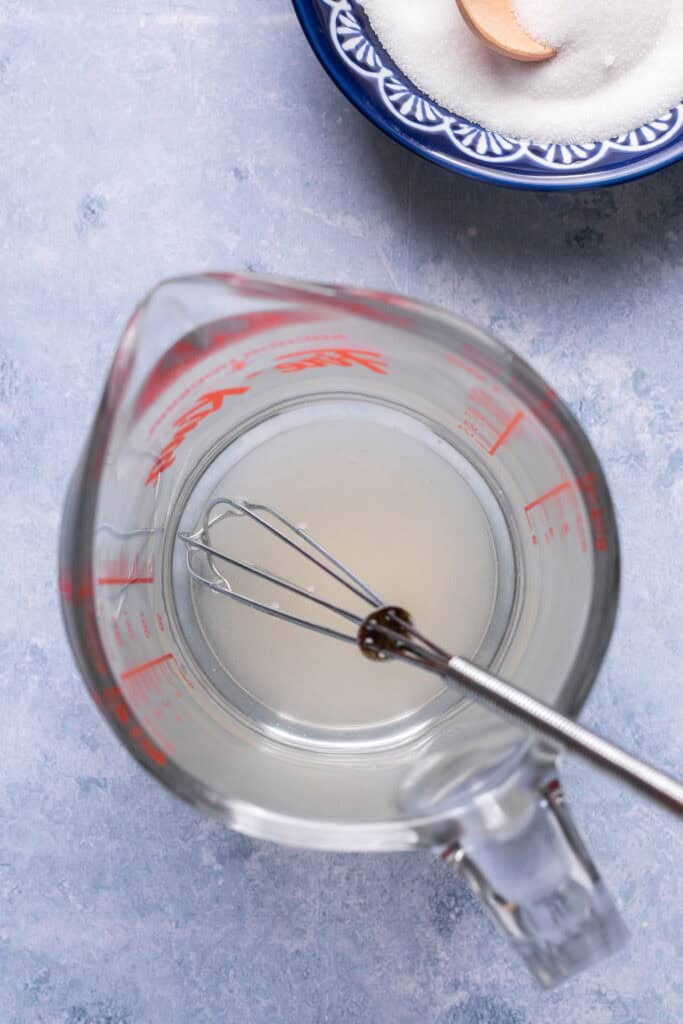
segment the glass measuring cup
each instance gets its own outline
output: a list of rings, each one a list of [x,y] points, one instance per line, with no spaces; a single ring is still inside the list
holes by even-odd
[[[60,554],[60,584],[68,635],[92,696],[133,755],[174,792],[252,836],[320,848],[369,851],[431,845],[456,867],[486,904],[541,983],[550,986],[621,945],[625,930],[567,812],[556,774],[555,751],[409,668],[366,666],[354,649],[340,652],[324,638],[295,639],[282,623],[268,631],[191,581],[178,531],[195,529],[214,497],[248,485],[250,498],[276,504],[286,490],[296,515],[314,513],[311,530],[388,597],[411,607],[437,640],[572,715],[580,709],[594,679],[613,628],[618,584],[618,541],[609,493],[595,454],[565,405],[523,361],[475,328],[445,313],[395,296],[229,273],[162,283],[136,310],[121,339],[92,431],[68,494]]]

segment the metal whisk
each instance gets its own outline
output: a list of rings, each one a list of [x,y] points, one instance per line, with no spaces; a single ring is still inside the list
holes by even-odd
[[[187,569],[194,580],[216,592],[260,612],[340,641],[356,645],[365,656],[376,661],[400,660],[437,675],[486,706],[555,742],[560,748],[573,751],[663,805],[678,816],[683,816],[683,783],[635,757],[510,684],[494,676],[464,658],[450,654],[418,632],[407,610],[386,604],[375,591],[298,525],[270,506],[241,499],[217,498],[207,508],[202,526],[193,534],[179,532],[178,537],[187,547]],[[370,608],[364,617],[319,596],[307,588],[211,546],[210,530],[228,517],[247,517]],[[306,601],[346,623],[347,631],[315,622],[234,590],[229,580],[219,570],[217,563],[227,564]],[[197,570],[195,555],[201,551],[212,575]]]

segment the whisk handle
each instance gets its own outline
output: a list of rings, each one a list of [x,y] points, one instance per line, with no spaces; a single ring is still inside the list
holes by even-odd
[[[591,762],[605,772],[615,776],[660,804],[679,817],[683,817],[683,783],[623,750],[510,684],[495,677],[463,658],[456,656],[449,660],[445,677],[459,685],[463,690],[483,704],[490,705],[517,723],[536,731]]]

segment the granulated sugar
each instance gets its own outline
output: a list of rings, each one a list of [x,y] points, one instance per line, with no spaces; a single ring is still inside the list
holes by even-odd
[[[662,115],[683,99],[683,0],[513,0],[518,19],[533,37],[556,48],[557,56],[541,64],[522,64],[490,52],[467,28],[453,0],[364,0],[364,7],[382,44],[405,75],[420,89],[445,108],[503,134],[545,142],[589,142],[622,134]]]

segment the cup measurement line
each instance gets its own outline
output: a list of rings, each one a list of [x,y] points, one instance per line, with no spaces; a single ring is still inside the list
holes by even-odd
[[[524,412],[520,410],[512,418],[500,434],[489,450],[489,455],[492,456],[506,443],[515,429],[524,418]]]
[[[557,496],[569,488],[571,484],[569,480],[565,480],[523,507],[526,514],[535,508],[541,505],[547,501]]]
[[[159,665],[175,659],[173,653],[167,653],[156,658],[132,667],[121,674],[122,680],[128,680]]]
[[[149,584],[154,583],[154,576],[148,576],[126,577],[108,576],[97,578],[97,582],[98,586],[129,585]]]

